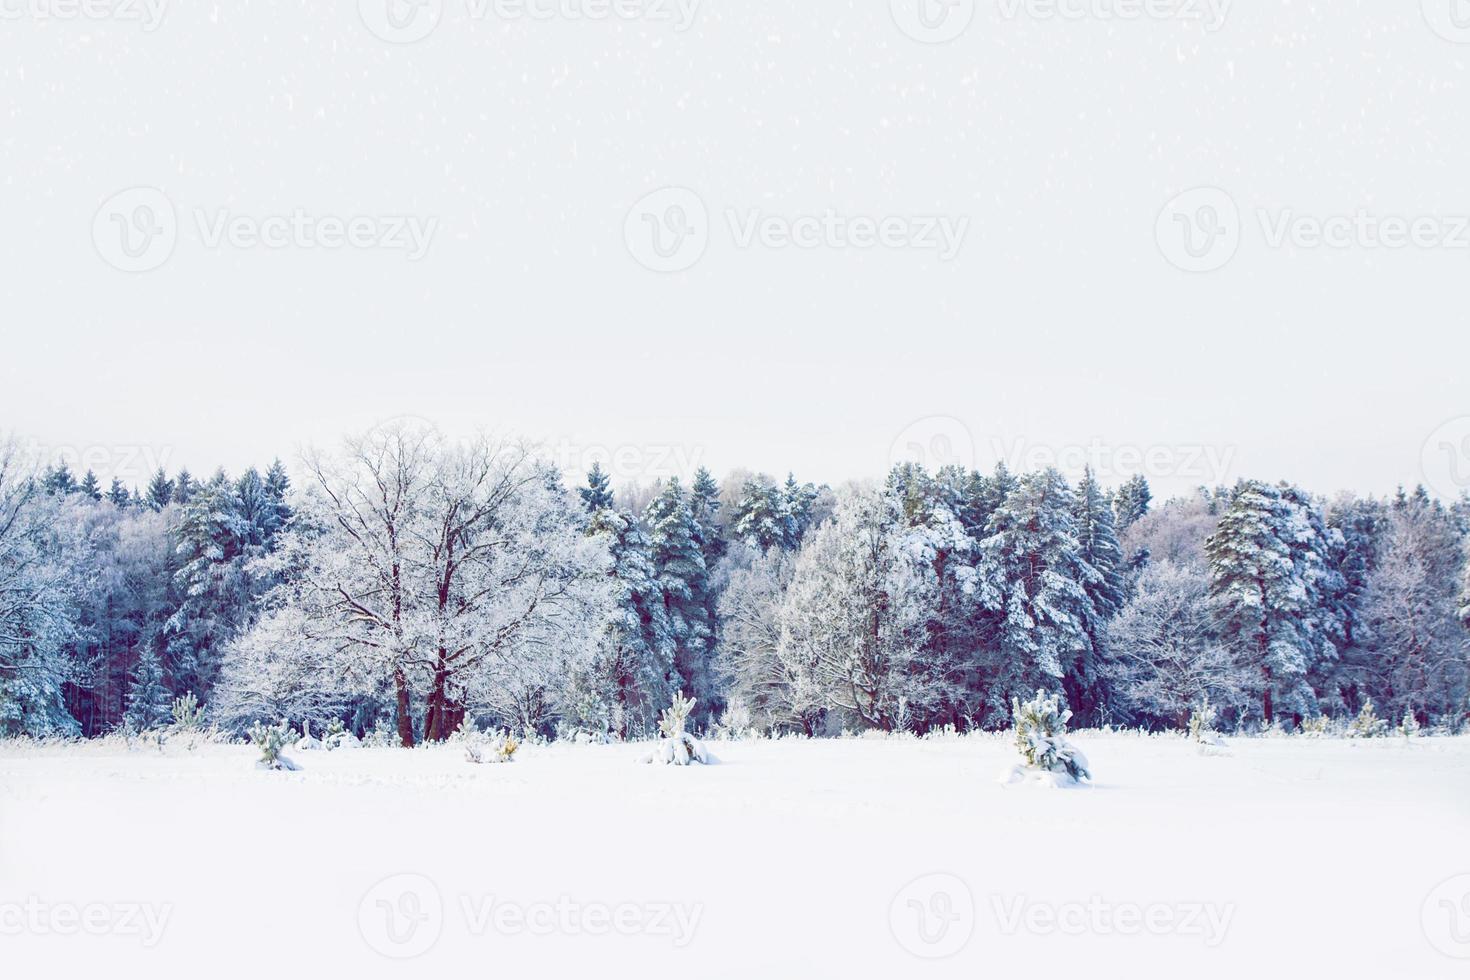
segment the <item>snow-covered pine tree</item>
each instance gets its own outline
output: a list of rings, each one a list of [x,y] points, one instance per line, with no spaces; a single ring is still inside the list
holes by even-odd
[[[203,731],[205,711],[192,691],[185,694],[174,699],[171,705],[172,728],[178,733],[198,733]]]
[[[714,761],[701,742],[685,730],[687,721],[696,703],[695,699],[684,697],[682,692],[677,692],[673,698],[671,706],[664,711],[659,721],[660,739],[651,750],[638,760],[646,764],[658,763],[679,766],[686,766],[692,763],[709,764]]]
[[[1024,703],[1017,699],[1012,700],[1015,744],[1024,762],[1002,774],[1001,782],[1007,785],[1019,782],[1030,782],[1049,787],[1073,785],[1092,778],[1086,757],[1066,737],[1066,724],[1072,714],[1059,694],[1038,690],[1033,698]]]
[[[1087,625],[1100,620],[1089,590],[1100,586],[1103,576],[1082,557],[1074,516],[1075,496],[1058,470],[1050,469],[1026,475],[991,518],[988,537],[981,542],[977,573],[981,602],[996,615],[994,642],[999,658],[996,675],[990,679],[988,697],[994,709],[1001,698],[1012,700],[1024,691],[1065,689],[1070,696],[1082,701],[1095,686],[1094,644]]]
[[[93,471],[88,469],[77,489],[80,494],[94,501],[100,501],[103,496],[99,480]]]
[[[1116,532],[1121,534],[1149,512],[1152,495],[1146,479],[1143,475],[1139,474],[1130,478],[1118,489],[1113,498]]]
[[[613,611],[601,634],[596,655],[585,673],[573,678],[574,691],[569,699],[576,708],[575,726],[601,734],[610,731],[620,739],[648,733],[654,726],[660,705],[667,703],[674,688],[676,642],[648,539],[635,521],[608,506],[597,511],[589,518],[588,533],[604,537],[611,559],[607,572],[613,588]],[[612,500],[594,493],[594,501]]]
[[[264,491],[266,503],[262,516],[262,522],[267,550],[273,550],[278,536],[289,526],[293,513],[288,501],[291,486],[289,477],[281,461],[276,458],[266,473],[264,484]]]
[[[107,494],[108,501],[119,509],[125,509],[130,505],[131,496],[120,478],[114,477],[111,482],[110,488]]]
[[[931,479],[921,466],[906,462],[891,469],[885,489],[889,510],[895,517],[892,532],[898,550],[923,566],[924,600],[931,603],[926,638],[909,669],[918,685],[905,696],[909,726],[922,733],[940,725],[963,726],[973,718],[980,687],[980,668],[987,638],[984,628],[987,617],[978,603],[975,566],[979,543],[956,511],[963,503],[962,472],[952,468]]]
[[[286,771],[293,771],[299,768],[292,760],[283,754],[284,748],[296,741],[296,734],[284,720],[274,725],[257,723],[248,730],[248,736],[260,752],[260,757],[255,764],[255,768],[263,770]]]
[[[1398,729],[1398,733],[1407,739],[1411,739],[1417,737],[1421,734],[1421,728],[1415,715],[1412,709],[1406,709],[1402,720]]]
[[[588,514],[595,517],[599,512],[614,509],[615,499],[610,484],[610,479],[598,462],[594,462],[587,474],[587,484],[577,490],[578,496]]]
[[[814,507],[819,494],[817,487],[811,483],[799,484],[793,474],[789,472],[787,480],[781,489],[781,523],[782,527],[781,544],[785,550],[794,552],[799,549],[814,520]]]
[[[1113,506],[1088,466],[1077,488],[1074,511],[1080,555],[1099,575],[1084,584],[1093,605],[1096,616],[1087,623],[1099,669],[1108,660],[1106,625],[1122,608],[1127,592],[1125,558],[1115,530]],[[1111,702],[1105,670],[1094,671],[1094,687],[1087,695],[1094,717]]]
[[[182,506],[188,504],[199,487],[199,483],[192,476],[186,468],[180,470],[173,482],[173,502]]]
[[[177,687],[204,692],[208,698],[217,672],[221,646],[232,637],[248,609],[250,597],[241,580],[240,560],[246,528],[238,511],[234,488],[221,470],[209,482],[193,489],[183,509],[176,530],[179,569],[175,576],[179,601],[167,624],[167,673]]]
[[[1319,515],[1300,492],[1251,480],[1238,484],[1216,530],[1205,545],[1211,572],[1211,588],[1220,620],[1222,638],[1258,669],[1262,717],[1269,726],[1281,715],[1296,723],[1317,713],[1317,698],[1308,678],[1336,659],[1342,621],[1330,598],[1341,585],[1328,571],[1325,555],[1327,545]]]
[[[163,666],[157,654],[151,649],[145,649],[141,654],[131,676],[131,686],[128,693],[125,720],[131,730],[137,732],[151,731],[168,723],[172,716],[172,698],[165,684]]]
[[[713,629],[709,619],[709,577],[699,539],[699,528],[678,479],[670,479],[649,506],[644,520],[650,529],[651,559],[663,596],[674,645],[674,666],[683,684],[703,705],[701,716],[717,708],[715,684],[711,665]]]
[[[784,546],[787,539],[785,505],[779,488],[767,477],[761,476],[748,479],[742,487],[740,496],[730,516],[729,525],[735,538],[754,548],[764,551],[772,547]]]
[[[1373,700],[1370,696],[1364,702],[1358,714],[1351,723],[1348,732],[1350,738],[1373,738],[1382,737],[1387,734],[1389,722],[1378,717],[1374,705]]]
[[[45,491],[48,495],[60,497],[68,496],[77,492],[78,486],[74,477],[66,463],[62,461],[47,469],[41,481]]]
[[[145,496],[146,505],[154,511],[160,511],[169,505],[173,498],[174,490],[174,483],[168,477],[164,469],[160,467],[155,473],[148,484]]]

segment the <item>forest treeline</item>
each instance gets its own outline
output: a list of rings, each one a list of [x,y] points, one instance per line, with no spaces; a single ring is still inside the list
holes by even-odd
[[[828,733],[867,728],[916,731],[1007,727],[1013,699],[1042,691],[1063,693],[1079,724],[1179,728],[1207,700],[1228,727],[1294,727],[1353,716],[1371,699],[1386,716],[1459,731],[1470,709],[1470,500],[1435,501],[1421,487],[1383,499],[1345,494],[1323,500],[1288,484],[1249,480],[1157,503],[1142,476],[1107,489],[1088,471],[1074,485],[1056,470],[1021,473],[897,465],[882,482],[829,487],[748,473],[614,489],[602,470],[564,475],[531,445],[488,439],[450,440],[429,426],[382,426],[301,462],[291,478],[281,462],[235,476],[160,472],[136,489],[0,448],[0,734],[48,737],[149,730],[167,722],[176,696],[196,694],[211,720],[229,731],[278,718],[322,728],[335,721],[408,744],[445,738],[469,719],[541,736],[644,737],[678,690],[697,698],[693,724],[703,730]]]

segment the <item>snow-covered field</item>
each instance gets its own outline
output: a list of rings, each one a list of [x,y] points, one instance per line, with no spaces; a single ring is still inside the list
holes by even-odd
[[[713,744],[719,765],[684,769],[635,765],[642,746],[528,745],[511,766],[469,766],[456,748],[295,753],[299,773],[254,772],[248,746],[129,750],[116,743],[0,748],[0,975],[152,977],[361,977],[422,975],[580,977],[966,977],[1069,975],[1093,977],[1465,977],[1470,953],[1470,877],[1470,834],[1470,739],[1379,740],[1233,739],[1228,757],[1202,757],[1183,739],[1082,732],[1074,738],[1091,759],[1097,784],[1077,791],[1000,787],[995,777],[1015,760],[1002,736],[930,740],[757,741]]]

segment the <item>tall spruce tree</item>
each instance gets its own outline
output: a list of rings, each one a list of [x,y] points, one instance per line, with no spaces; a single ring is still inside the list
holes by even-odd
[[[149,508],[155,511],[160,511],[172,501],[174,493],[174,483],[168,477],[164,469],[161,467],[155,472],[148,485],[145,499]]]
[[[1214,534],[1208,539],[1205,550],[1210,564],[1211,588],[1221,622],[1222,638],[1258,669],[1261,716],[1268,725],[1283,717],[1297,721],[1318,714],[1318,699],[1309,680],[1336,660],[1342,618],[1329,599],[1337,585],[1328,568],[1321,516],[1303,494],[1290,487],[1276,487],[1253,480],[1238,484]]]
[[[1152,497],[1146,478],[1140,473],[1126,481],[1118,490],[1113,499],[1116,529],[1119,534],[1123,532],[1148,513]]]
[[[114,476],[106,498],[115,506],[120,509],[127,508],[131,502],[131,496],[121,480]]]
[[[668,481],[646,510],[645,521],[649,528],[652,562],[661,588],[674,642],[674,663],[686,693],[698,698],[701,715],[707,720],[719,707],[711,662],[713,630],[709,617],[709,577],[699,539],[699,528],[683,489],[676,478]]]
[[[128,693],[125,720],[131,729],[139,732],[152,730],[166,723],[171,714],[171,696],[165,684],[163,666],[157,654],[152,649],[144,649],[130,677],[131,684]]]
[[[88,469],[77,489],[80,494],[94,501],[100,501],[103,496],[99,480],[94,472]]]
[[[1064,691],[1082,717],[1094,709],[1091,693],[1095,684],[1094,642],[1087,625],[1100,619],[1090,594],[1102,584],[1102,575],[1083,558],[1077,535],[1074,494],[1060,473],[1050,469],[1025,475],[990,519],[990,534],[981,544],[977,570],[982,601],[995,614],[994,641],[998,655],[997,675],[990,679],[987,701],[992,712],[1004,713],[1011,699],[1041,690]]]

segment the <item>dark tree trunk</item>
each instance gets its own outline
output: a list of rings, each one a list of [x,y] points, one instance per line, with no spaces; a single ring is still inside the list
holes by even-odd
[[[402,670],[395,670],[394,676],[397,717],[397,725],[400,742],[403,747],[412,748],[415,744],[407,679]]]

